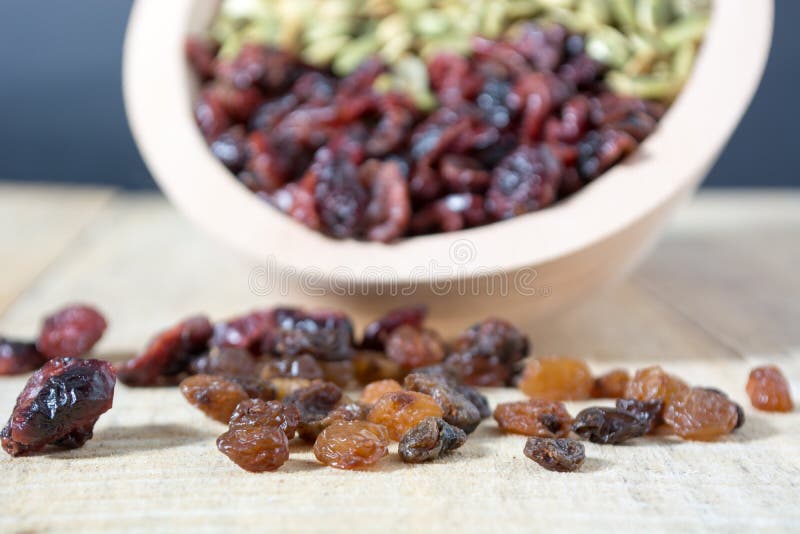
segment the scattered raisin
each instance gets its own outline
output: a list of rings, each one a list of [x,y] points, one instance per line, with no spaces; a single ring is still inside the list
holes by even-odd
[[[276,359],[270,360],[260,374],[263,378],[284,377],[305,378],[310,380],[323,378],[324,374],[322,368],[317,360],[311,356],[306,354],[299,356]]]
[[[275,398],[278,400],[282,400],[297,391],[308,387],[312,385],[312,381],[304,378],[270,378],[269,382],[275,390]]]
[[[532,436],[555,438],[566,437],[569,433],[572,419],[563,403],[541,399],[530,399],[525,401],[502,403],[497,405],[494,412],[494,417],[502,431]]]
[[[616,404],[616,410],[626,413],[634,417],[647,427],[647,432],[651,433],[663,422],[661,416],[663,409],[663,402],[658,399],[647,401],[642,401],[634,399],[617,399]]]
[[[648,430],[648,424],[633,415],[612,408],[602,407],[592,407],[583,410],[577,414],[572,426],[573,431],[585,439],[589,439],[592,443],[607,444],[618,444],[632,438],[643,436]]]
[[[36,370],[44,364],[47,360],[37,349],[35,343],[11,340],[0,338],[0,376],[21,374]]]
[[[398,363],[402,368],[409,369],[435,364],[444,359],[445,355],[444,343],[437,333],[431,330],[418,328],[408,325],[402,325],[390,333],[386,341],[385,351],[387,356]]]
[[[423,305],[392,310],[381,318],[367,325],[365,329],[363,339],[361,345],[364,349],[383,351],[388,336],[397,328],[404,325],[420,328],[427,314],[427,307]]]
[[[271,381],[262,379],[257,377],[228,377],[230,381],[234,382],[242,387],[250,399],[260,399],[266,401],[278,399],[278,393],[276,385]]]
[[[423,393],[430,396],[439,404],[443,413],[442,417],[446,422],[459,428],[468,434],[473,432],[477,427],[482,419],[479,409],[465,396],[456,389],[450,386],[447,381],[434,375],[411,373],[404,379],[404,386],[407,390]]]
[[[246,426],[239,426],[230,429],[217,438],[217,448],[231,460],[243,469],[252,472],[275,471],[289,459],[289,446],[286,434],[281,428],[263,425],[250,425]]]
[[[591,393],[591,398],[610,398],[615,399],[624,398],[627,385],[630,379],[629,373],[623,369],[615,369],[605,374],[595,378],[593,387]]]
[[[486,419],[492,416],[492,411],[487,398],[475,388],[464,384],[458,384],[455,389],[464,396],[478,409],[481,419]]]
[[[248,350],[255,354],[260,354],[265,338],[275,337],[277,328],[276,321],[276,312],[272,310],[259,310],[225,321],[219,322],[214,325],[212,345],[219,347],[229,347]]]
[[[398,363],[386,357],[383,353],[366,350],[357,351],[353,358],[353,366],[354,376],[358,383],[364,385],[377,381],[388,379],[401,379],[405,373]]]
[[[228,421],[230,429],[246,428],[252,426],[268,426],[278,428],[284,431],[288,439],[294,438],[301,417],[297,408],[292,405],[286,405],[276,401],[264,401],[260,399],[249,399],[241,402],[236,406]]]
[[[325,465],[341,469],[358,469],[373,465],[388,454],[389,434],[386,429],[381,425],[363,421],[341,421],[325,428],[319,435],[314,443],[313,451],[316,458]]]
[[[354,365],[351,360],[331,361],[324,361],[320,360],[317,362],[322,371],[323,379],[327,381],[335,384],[342,388],[347,388],[351,386],[354,381]]]
[[[570,439],[561,439],[529,437],[523,451],[526,456],[547,470],[561,472],[570,472],[578,470],[585,460],[585,448],[580,442]]]
[[[676,397],[681,395],[689,389],[686,383],[674,376],[667,373],[659,366],[651,367],[637,370],[634,376],[629,382],[626,388],[625,398],[643,401],[658,400],[662,402],[664,409]]]
[[[179,389],[188,402],[212,419],[224,423],[228,423],[234,411],[239,403],[250,398],[245,390],[237,383],[220,376],[202,374],[189,377],[181,381]]]
[[[201,356],[194,360],[189,365],[189,370],[195,374],[200,374],[219,375],[229,377],[251,377],[256,374],[257,364],[256,360],[249,351],[242,349],[227,347],[212,347],[206,355]]]
[[[793,410],[793,403],[788,382],[781,371],[777,366],[764,366],[755,368],[750,373],[746,387],[747,393],[754,408],[765,411],[780,412],[789,412]]]
[[[704,441],[710,441],[732,432],[738,422],[738,413],[735,403],[731,402],[725,395],[707,389],[695,387],[673,397],[671,401],[664,409],[663,417],[665,421],[677,435],[685,439]]]
[[[437,459],[451,450],[459,448],[466,442],[467,434],[461,429],[448,423],[441,418],[429,417],[407,431],[402,437],[398,446],[398,453],[403,462],[410,463],[421,463]]]
[[[107,328],[107,322],[101,313],[91,306],[85,305],[70,305],[45,318],[37,343],[37,350],[47,358],[70,357],[78,357],[87,354],[100,339]]]
[[[93,359],[57,358],[49,361],[33,374],[18,397],[11,416],[0,434],[0,442],[4,450],[13,457],[41,450],[50,444],[68,448],[78,448],[92,437],[93,427],[100,416],[112,407],[116,378],[113,368],[109,363]]]
[[[430,395],[409,391],[398,391],[384,394],[373,406],[368,415],[368,420],[373,423],[384,425],[387,429],[391,438],[396,441],[400,440],[405,432],[427,417],[442,417],[443,413],[438,403]]]
[[[449,367],[456,371],[465,384],[476,386],[501,386],[510,384],[516,370],[516,365],[528,354],[529,346],[528,338],[507,321],[500,319],[490,318],[471,327],[460,335],[454,342],[452,351],[446,361]]]
[[[590,370],[584,361],[574,358],[549,356],[533,359],[528,362],[524,370],[518,386],[525,394],[533,398],[539,398],[553,400],[581,400],[590,398],[594,382]]]
[[[391,379],[384,380],[376,381],[367,385],[363,390],[360,401],[368,405],[373,405],[382,396],[386,393],[390,392],[403,390],[403,386],[395,380]]]
[[[276,355],[293,357],[307,354],[323,361],[340,361],[352,358],[353,352],[353,328],[350,319],[341,313],[329,311],[317,311],[305,312],[293,310],[278,314],[277,320],[279,328],[274,350]]]
[[[327,382],[316,382],[307,387],[292,392],[283,399],[284,404],[295,406],[299,410],[301,417],[297,432],[304,441],[313,442],[323,427],[323,419],[339,404],[342,397],[342,390],[334,384]]]

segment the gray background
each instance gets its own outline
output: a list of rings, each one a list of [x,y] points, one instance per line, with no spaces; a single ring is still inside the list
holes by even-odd
[[[155,188],[136,150],[128,129],[122,104],[120,62],[124,30],[131,2],[122,0],[0,0],[0,180],[115,184],[127,188]],[[800,46],[796,26],[800,16],[800,0],[776,0],[776,24],[773,50],[762,85],[751,107],[724,153],[705,183],[710,186],[799,186],[797,128],[800,108],[796,83],[800,80]],[[735,83],[735,73],[731,73],[731,83]]]

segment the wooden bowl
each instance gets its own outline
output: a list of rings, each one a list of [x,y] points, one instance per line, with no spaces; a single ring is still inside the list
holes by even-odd
[[[757,87],[768,56],[772,30],[773,1],[716,0],[708,32],[690,80],[653,135],[632,156],[570,198],[550,208],[502,222],[458,232],[410,238],[392,245],[330,239],[306,228],[260,200],[236,180],[210,152],[195,123],[192,110],[198,86],[182,54],[185,37],[207,28],[217,2],[200,0],[137,0],[132,10],[125,43],[123,74],[125,103],[133,134],[150,171],[172,202],[198,225],[261,263],[254,271],[253,291],[276,292],[281,280],[290,280],[285,302],[297,300],[299,293],[315,293],[324,298],[321,305],[346,306],[357,313],[376,314],[382,310],[412,302],[428,302],[438,326],[450,331],[493,313],[517,320],[538,318],[570,304],[628,273],[656,238],[676,206],[696,188],[731,135]]]

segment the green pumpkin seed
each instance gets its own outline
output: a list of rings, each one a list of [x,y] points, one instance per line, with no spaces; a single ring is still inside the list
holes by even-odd
[[[349,36],[339,35],[330,37],[312,43],[303,50],[301,55],[306,61],[312,65],[323,67],[329,65],[338,52],[349,40]]]
[[[611,66],[620,68],[624,66],[631,54],[629,43],[625,36],[620,32],[612,27],[606,26],[593,31],[589,33],[586,43],[586,50],[587,54],[596,60]]]
[[[669,49],[675,49],[687,42],[698,42],[703,36],[707,28],[710,18],[706,15],[690,15],[666,27],[660,34],[661,39]]]
[[[340,76],[344,76],[354,71],[363,62],[371,56],[377,53],[379,46],[377,39],[372,35],[366,35],[358,39],[352,40],[341,48],[336,55],[331,67],[334,73]]]
[[[636,20],[639,28],[651,33],[655,33],[669,21],[671,13],[671,6],[667,0],[636,0],[635,9]]]

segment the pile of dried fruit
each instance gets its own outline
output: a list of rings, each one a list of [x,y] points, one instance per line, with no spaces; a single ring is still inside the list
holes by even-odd
[[[368,2],[332,0],[227,0],[208,40],[189,39],[186,55],[203,84],[194,114],[213,153],[251,190],[293,218],[332,237],[390,242],[405,236],[460,230],[506,219],[543,208],[576,191],[630,154],[654,129],[669,100],[675,96],[688,75],[708,18],[708,4],[700,1],[630,0],[533,1],[529,0],[376,0]]]
[[[280,308],[261,310],[213,324],[204,316],[193,316],[157,335],[138,356],[113,368],[106,362],[61,356],[83,356],[102,335],[107,322],[89,306],[70,306],[47,318],[37,343],[4,342],[0,356],[10,363],[1,368],[7,375],[45,363],[28,381],[0,438],[4,450],[15,456],[38,451],[49,445],[69,448],[80,447],[90,438],[97,418],[111,407],[116,377],[130,386],[178,385],[188,402],[229,429],[217,438],[218,449],[246,471],[274,471],[290,459],[290,441],[296,437],[313,445],[313,453],[322,464],[343,469],[367,468],[388,455],[391,441],[398,442],[397,453],[404,463],[430,462],[463,445],[483,420],[493,415],[500,431],[528,436],[523,453],[547,469],[564,472],[578,469],[585,459],[585,447],[571,436],[601,444],[616,444],[647,435],[674,435],[687,440],[711,441],[731,433],[744,423],[744,410],[718,389],[691,386],[657,366],[638,370],[633,376],[620,368],[596,377],[581,359],[562,357],[528,358],[529,343],[525,335],[508,322],[493,318],[475,324],[449,343],[425,325],[425,307],[397,309],[368,325],[361,339],[356,342],[351,320],[341,312]],[[769,411],[792,411],[793,405],[788,382],[776,366],[753,368],[746,389],[754,408]],[[530,399],[499,404],[492,411],[487,400],[474,386],[504,386],[514,384]],[[613,398],[616,405],[588,407],[572,417],[562,401]],[[342,388],[364,385],[359,399],[350,398]]]

